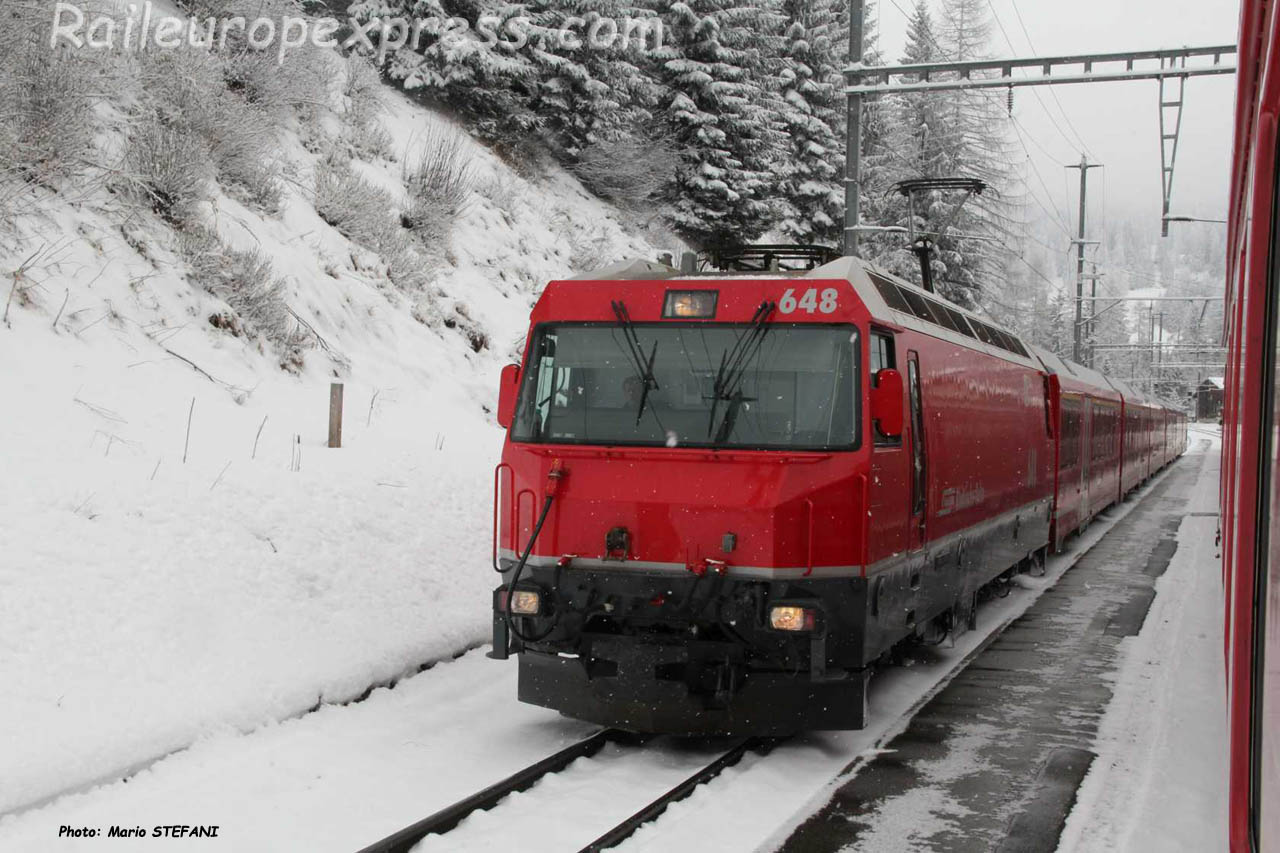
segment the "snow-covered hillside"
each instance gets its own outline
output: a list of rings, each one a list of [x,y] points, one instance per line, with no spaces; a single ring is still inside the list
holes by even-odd
[[[289,131],[279,154],[288,165],[281,210],[268,216],[216,190],[204,223],[235,250],[257,251],[286,282],[283,294],[308,342],[300,367],[275,346],[238,332],[227,304],[190,280],[173,230],[147,208],[98,186],[77,195],[37,189],[33,210],[0,234],[0,299],[13,294],[0,334],[0,680],[0,815],[121,773],[218,730],[252,728],[359,695],[368,687],[486,638],[489,622],[489,476],[502,438],[490,415],[498,370],[515,352],[540,285],[590,263],[655,253],[627,217],[592,197],[554,165],[515,169],[462,134],[475,186],[427,288],[412,294],[389,284],[383,259],[326,224],[314,206],[315,171],[322,160]],[[382,121],[388,157],[359,157],[350,168],[398,201],[405,199],[404,164],[424,138],[463,133],[446,118],[389,92]],[[326,448],[329,382],[345,383],[344,448]]]

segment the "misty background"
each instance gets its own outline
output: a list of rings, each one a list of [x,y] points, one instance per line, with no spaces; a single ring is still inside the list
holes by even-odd
[[[1052,197],[1033,179],[1027,190],[1046,206],[1075,223],[1078,173],[1063,166],[1078,163],[1082,152],[1106,168],[1090,172],[1089,218],[1101,225],[1109,217],[1149,217],[1158,225],[1161,204],[1158,83],[1150,80],[1015,89],[1013,116],[1027,143],[1016,150],[1039,170]],[[994,23],[989,52],[992,57],[1028,57],[1235,44],[1238,38],[1239,4],[1230,0],[1079,0],[1070,4],[1008,0],[989,0]],[[1225,219],[1235,76],[1190,78],[1187,87],[1173,190],[1171,214]],[[876,5],[882,49],[888,63],[901,59],[912,2],[908,0],[881,0]],[[1173,228],[1218,228],[1223,226],[1183,224]]]

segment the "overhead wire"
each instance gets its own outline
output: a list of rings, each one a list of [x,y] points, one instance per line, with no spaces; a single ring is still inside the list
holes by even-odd
[[[1069,236],[1070,232],[1063,215],[1052,202],[1053,194],[1049,190],[1022,136],[1025,130],[1015,126],[1015,137],[1026,155],[1027,161],[1044,191],[1048,206],[1037,198],[1028,184],[1028,195],[1049,219]],[[957,61],[939,43],[933,33],[929,32],[925,34],[931,47],[946,61]],[[909,24],[913,21],[912,16],[899,4],[898,0],[887,0]],[[990,102],[993,94],[985,90],[976,90]],[[1044,146],[1032,137],[1034,144],[1044,152]],[[1051,156],[1053,162],[1061,162]],[[1012,122],[1013,117],[1008,115]]]
[[[1067,144],[1075,146],[1071,139],[1059,124],[1038,91],[1032,89],[1032,93],[1043,110],[1046,116]],[[1071,129],[1083,151],[1092,156],[1092,152],[1077,129],[1075,128],[1053,89],[1050,86],[1050,93],[1053,97],[1064,120]],[[1018,52],[992,0],[987,0],[987,4],[992,14],[994,21],[1010,50],[1014,55]],[[1068,165],[1055,157],[1027,131],[1010,112],[1010,120],[1015,124],[1015,130],[1026,134],[1041,152],[1052,161],[1063,167]],[[1034,44],[1015,4],[1013,4],[1014,11],[1017,16],[1024,36],[1033,54],[1036,53]],[[1069,187],[1064,197],[1069,199]],[[1048,192],[1046,187],[1046,194],[1053,198]]]
[[[1033,89],[1032,94],[1040,104],[1046,115],[1054,126],[1063,137],[1069,146],[1075,147],[1076,145],[1058,123],[1054,116],[1045,103],[1039,92]],[[987,0],[987,4],[992,14],[994,20],[1011,52],[1015,54],[1018,52],[1011,39],[996,9],[992,0]],[[1087,148],[1077,131],[1076,136],[1079,141],[1080,146],[1087,151]],[[1028,34],[1027,39],[1034,55],[1035,50]],[[1070,123],[1064,111],[1063,118],[1067,120],[1070,126]],[[1056,96],[1051,89],[1051,94],[1053,94],[1056,100]],[[1025,36],[1026,32],[1025,26],[1023,29]],[[1059,102],[1059,107],[1061,110],[1061,105]]]
[[[1085,153],[1097,160],[1098,159],[1089,148],[1083,137],[1075,127],[1053,88],[1049,87],[1049,93],[1054,100],[1067,124],[1075,135]],[[1037,52],[1028,30],[1014,1],[1011,5],[1024,35],[1033,54]]]
[[[1024,135],[1030,140],[1045,157],[1053,162],[1057,165],[1065,167],[1067,164],[1049,151],[1015,116],[1009,115],[1010,121],[1019,128]]]
[[[1040,185],[1048,202],[1048,207],[1040,201],[1028,185],[1029,195],[1049,218],[1050,222],[1067,236],[1071,236],[1070,228],[1066,216],[1053,203],[1053,194],[1050,190],[1043,176],[1022,139],[1019,127],[1015,122],[1014,127],[1015,134],[1027,155],[1026,162]]]
[[[1204,283],[1192,282],[1184,280],[1161,277],[1150,273],[1108,264],[1100,264],[1104,269],[1118,273],[1123,273],[1149,283],[1153,286],[1167,287],[1169,285],[1179,285],[1185,287],[1197,287]]]
[[[1049,219],[1066,234],[1070,237],[1070,231],[1065,215],[1052,203],[1053,195],[1039,170],[1023,136],[1029,138],[1034,145],[1054,162],[1063,165],[1062,161],[1048,153],[1047,149],[1010,114],[1009,118],[1014,127],[1016,140],[1026,155],[1027,162],[1044,192],[1048,204],[1043,203],[1028,186],[1029,196]],[[929,43],[945,61],[956,61],[939,43],[932,33],[926,33]],[[895,0],[888,1],[910,24],[912,16]],[[978,91],[990,101],[992,95],[985,90]],[[1072,144],[1070,138],[1059,129],[1068,144]],[[997,25],[1004,32],[1003,25],[996,16]],[[1042,103],[1042,108],[1049,114],[1047,107]],[[1009,40],[1006,32],[1005,39]]]

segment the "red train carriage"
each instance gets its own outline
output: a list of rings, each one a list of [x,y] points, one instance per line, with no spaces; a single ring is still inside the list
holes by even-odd
[[[1225,320],[1228,349],[1221,478],[1221,537],[1226,604],[1226,658],[1230,755],[1229,843],[1232,851],[1280,850],[1280,672],[1280,535],[1275,522],[1280,480],[1276,456],[1276,351],[1280,320],[1277,304],[1280,222],[1277,218],[1277,117],[1280,111],[1280,13],[1274,0],[1243,0],[1239,52],[1235,139],[1231,180]]]
[[[548,286],[534,309],[523,364],[504,370],[498,417],[509,433],[495,477],[494,566],[504,577],[494,596],[494,656],[519,653],[519,697],[580,718],[638,731],[783,734],[807,728],[853,728],[865,724],[867,673],[894,645],[911,640],[935,641],[972,626],[980,589],[1043,560],[1046,552],[1136,485],[1122,476],[1126,404],[1150,427],[1165,414],[1120,392],[1098,373],[1027,347],[1015,336],[856,259],[844,258],[808,271],[687,277],[666,266],[638,263]],[[1156,431],[1132,441],[1144,480],[1165,460],[1150,451]]]
[[[1100,512],[1118,499],[1120,486],[1120,454],[1123,398],[1100,373],[1037,348],[1034,352],[1050,376],[1051,404],[1058,426],[1058,450],[1053,531],[1053,543],[1056,551],[1068,536],[1084,527]]]
[[[1119,488],[1119,499],[1123,499],[1142,484],[1152,474],[1150,447],[1145,430],[1146,423],[1152,418],[1155,408],[1144,401],[1131,386],[1121,380],[1109,379],[1110,384],[1122,396],[1121,429],[1121,450]]]

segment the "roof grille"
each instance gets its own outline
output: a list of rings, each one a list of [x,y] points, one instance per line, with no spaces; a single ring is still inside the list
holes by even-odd
[[[722,271],[753,272],[788,271],[802,271],[815,269],[840,257],[839,252],[829,247],[813,245],[771,244],[758,244],[717,249],[709,253],[702,266]]]

